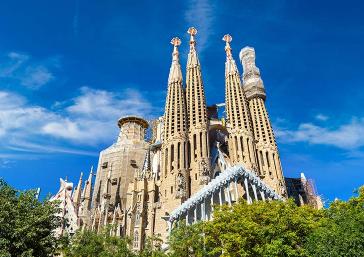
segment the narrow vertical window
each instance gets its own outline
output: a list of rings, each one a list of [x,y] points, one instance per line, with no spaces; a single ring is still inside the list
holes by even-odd
[[[202,132],[200,132],[200,157],[202,157],[203,153],[202,155],[203,152],[202,147],[203,141],[202,136]]]
[[[181,144],[182,143],[178,142],[178,147],[177,162],[177,168],[180,169],[180,159],[181,161],[180,156],[180,152]]]
[[[168,164],[168,148],[166,148],[165,153],[165,163],[164,167],[165,171],[165,175],[166,177],[167,173],[168,168],[167,170]]]
[[[194,134],[193,137],[193,154],[194,160],[195,160],[197,156],[196,155],[196,148],[197,150],[196,141],[196,134]]]
[[[170,152],[171,158],[170,169],[171,171],[175,168],[173,166],[174,158],[174,146],[172,143],[171,148],[171,154]]]
[[[264,166],[264,161],[262,151],[258,152],[260,153],[260,158],[262,166]]]
[[[249,138],[247,140],[247,145],[248,153],[249,161],[252,162],[251,157],[250,151]]]

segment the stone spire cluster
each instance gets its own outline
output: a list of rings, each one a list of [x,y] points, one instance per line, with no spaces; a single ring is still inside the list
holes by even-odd
[[[255,64],[255,50],[250,47],[243,48],[239,55],[244,69],[242,79],[231,47],[232,37],[228,34],[224,36],[226,57],[225,66],[225,103],[207,106],[201,66],[197,51],[198,47],[197,31],[193,26],[186,32],[190,35],[185,78],[182,73],[179,48],[182,41],[176,37],[172,39],[172,59],[168,76],[164,115],[150,122],[133,114],[118,119],[119,135],[116,141],[100,153],[95,182],[92,187],[93,169],[85,182],[81,176],[71,198],[69,186],[63,183],[57,197],[73,203],[69,211],[75,213],[78,227],[101,231],[108,224],[113,224],[111,234],[130,237],[133,250],[141,250],[147,238],[156,235],[166,240],[175,220],[183,218],[188,224],[211,216],[214,204],[235,203],[242,197],[250,203],[254,200],[281,199],[287,194],[277,146],[272,128],[265,105],[266,94],[259,70]],[[225,117],[221,117],[218,109],[225,106]],[[147,137],[150,128],[152,136]]]
[[[191,187],[191,194],[196,192],[210,181],[210,159],[209,161],[210,154],[208,126],[209,126],[207,115],[206,101],[202,77],[200,64],[196,50],[196,46],[195,35],[197,34],[197,30],[192,26],[188,31],[190,35],[190,48],[187,61],[186,82],[186,90],[187,108],[188,124],[189,146],[189,156]]]

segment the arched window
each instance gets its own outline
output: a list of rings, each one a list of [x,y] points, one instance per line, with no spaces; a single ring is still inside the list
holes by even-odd
[[[135,217],[135,225],[139,225],[140,223],[140,213],[138,210]]]
[[[134,248],[138,248],[139,246],[139,235],[138,231],[135,231],[134,234],[133,246]]]

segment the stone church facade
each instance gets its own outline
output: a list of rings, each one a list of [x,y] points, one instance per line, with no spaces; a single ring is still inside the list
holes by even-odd
[[[136,250],[141,250],[147,237],[158,235],[166,242],[169,233],[168,220],[171,213],[182,204],[205,188],[229,168],[241,165],[255,175],[269,188],[281,197],[287,197],[285,181],[275,137],[265,104],[266,94],[260,72],[255,63],[255,50],[250,47],[243,48],[239,55],[243,68],[242,77],[233,57],[231,45],[231,35],[224,35],[226,57],[225,68],[225,103],[207,107],[202,73],[196,47],[196,28],[189,28],[190,37],[185,79],[183,77],[178,48],[181,43],[180,39],[174,37],[171,42],[173,46],[172,59],[168,80],[164,116],[149,123],[141,117],[130,116],[121,118],[118,122],[120,133],[115,143],[101,152],[96,173],[91,171],[82,191],[82,176],[75,190],[73,201],[77,211],[79,227],[100,231],[107,225],[112,224],[112,233],[119,236],[129,236],[132,240],[132,247]],[[236,188],[235,202],[248,189],[239,184]],[[147,141],[145,135],[148,128],[152,130],[152,138]],[[219,109],[225,106],[225,117],[219,117]],[[96,179],[91,187],[94,174]]]

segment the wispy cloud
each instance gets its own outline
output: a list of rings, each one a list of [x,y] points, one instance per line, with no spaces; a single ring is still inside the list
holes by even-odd
[[[185,19],[189,26],[195,26],[198,31],[198,37],[197,42],[200,53],[208,46],[208,40],[213,31],[214,13],[214,3],[208,0],[189,0],[188,3],[187,9],[185,12]]]
[[[329,117],[323,114],[320,113],[316,115],[315,118],[320,121],[326,121],[330,118]]]
[[[31,89],[38,89],[53,80],[55,77],[53,73],[49,68],[56,68],[59,64],[57,58],[51,58],[46,60],[38,61],[34,60],[31,56],[26,54],[15,52],[11,52],[7,54],[5,59],[1,58],[0,60],[2,63],[0,66],[0,79],[5,79],[11,81],[16,81],[21,85]]]
[[[284,129],[280,128],[276,129],[276,134],[280,141],[284,143],[306,142],[307,143],[321,145],[328,145],[347,150],[355,150],[360,148],[364,146],[364,139],[363,135],[364,129],[364,118],[353,118],[350,122],[346,123],[334,128],[326,126],[322,126],[311,123],[303,123],[299,125],[297,129]]]
[[[120,94],[103,90],[95,90],[84,86],[81,90],[81,95],[71,100],[73,104],[65,108],[66,116],[58,120],[47,123],[41,129],[43,133],[57,137],[67,139],[86,144],[95,144],[108,141],[115,134],[117,121],[121,116],[132,115],[147,117],[151,115],[152,109],[152,105],[137,90],[131,89],[126,89]]]
[[[18,94],[0,90],[0,148],[12,151],[33,153],[63,153],[83,155],[94,155],[94,151],[82,150],[91,146],[95,146],[100,143],[110,143],[114,141],[118,131],[117,125],[117,121],[120,116],[131,115],[136,115],[150,118],[153,108],[149,101],[144,98],[140,92],[130,89],[126,89],[118,94],[110,91],[93,89],[88,87],[82,87],[80,90],[80,95],[63,103],[57,105],[56,109],[49,109],[39,106],[29,104],[25,98]],[[64,146],[69,144],[69,148]],[[0,154],[5,152],[0,151]]]

